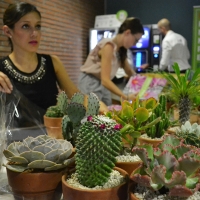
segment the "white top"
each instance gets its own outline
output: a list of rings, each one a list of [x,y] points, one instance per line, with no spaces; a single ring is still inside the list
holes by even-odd
[[[187,46],[187,42],[185,38],[179,34],[176,33],[171,30],[169,31],[168,31],[165,37],[162,42],[162,55],[160,63],[160,70],[165,70],[167,67],[168,71],[174,71],[172,67],[172,66],[175,62],[179,64],[180,70],[185,70],[192,67],[189,64],[188,60],[190,57],[190,53]]]
[[[108,43],[112,44],[114,47],[114,49],[112,61],[111,72],[110,79],[112,80],[115,76],[117,71],[120,66],[120,63],[117,54],[117,46],[113,41],[112,42],[113,38],[104,38],[106,39],[102,39],[96,46],[89,54],[83,66],[81,66],[80,70],[88,74],[92,74],[93,75],[99,79],[101,78],[101,59],[98,54],[99,51]]]

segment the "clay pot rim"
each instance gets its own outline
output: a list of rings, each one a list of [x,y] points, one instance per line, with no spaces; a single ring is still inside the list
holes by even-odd
[[[115,188],[121,187],[122,185],[126,184],[129,176],[127,172],[124,170],[118,167],[114,167],[113,169],[119,171],[121,175],[122,173],[123,177],[124,175],[125,181],[117,186],[111,188],[94,190],[93,189],[89,190],[91,189],[85,189],[74,187],[69,184],[66,182],[66,178],[67,174],[63,175],[62,178],[62,182],[65,186],[70,188],[76,191],[81,191],[89,193],[99,193],[101,191],[109,191]]]
[[[62,117],[49,117],[45,115],[42,117],[44,118],[57,119],[59,119],[57,120],[64,118]]]
[[[143,161],[131,161],[123,162],[119,161],[121,162],[117,161],[116,163],[121,164],[125,164],[130,165],[134,163],[135,164],[143,163]]]

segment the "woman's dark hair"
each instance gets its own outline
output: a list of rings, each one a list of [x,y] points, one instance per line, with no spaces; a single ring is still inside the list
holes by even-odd
[[[22,2],[18,2],[20,3],[10,4],[4,13],[3,17],[3,21],[4,25],[6,25],[11,29],[13,29],[15,24],[16,23],[24,16],[29,13],[32,12],[36,12],[40,17],[41,19],[41,15],[40,13],[34,5],[28,3]],[[7,39],[9,39],[9,43],[11,46],[11,51],[13,51],[13,46],[10,38]]]
[[[144,34],[144,30],[142,25],[139,19],[137,18],[127,18],[121,25],[118,31],[118,34],[122,34],[125,31],[129,29],[130,29],[131,33],[134,34],[140,33]],[[120,47],[119,52],[120,62],[121,60],[122,67],[124,67],[125,60],[127,57],[127,49],[123,47]]]

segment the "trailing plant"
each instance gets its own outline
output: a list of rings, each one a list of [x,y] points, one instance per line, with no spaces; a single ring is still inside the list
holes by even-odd
[[[121,148],[121,135],[119,130],[121,126],[113,120],[107,117],[102,115],[96,116],[88,116],[87,121],[82,124],[79,130],[76,142],[76,152],[75,156],[76,170],[78,177],[79,182],[83,185],[89,187],[94,187],[98,185],[101,186],[105,184],[109,178],[114,166],[115,166],[116,158],[114,158],[118,155]]]
[[[152,138],[161,138],[164,134],[167,129],[173,124],[175,124],[170,121],[169,117],[169,113],[168,115],[166,108],[166,103],[167,99],[165,95],[160,95],[159,98],[159,102],[156,108],[152,110],[152,113],[148,120],[149,123],[155,120],[156,118],[161,117],[160,121],[157,123],[153,125],[149,128],[148,127],[145,131],[148,136]]]
[[[192,145],[197,147],[200,148],[200,125],[199,125],[196,123],[191,124],[189,121],[186,121],[185,124],[181,125],[180,130],[178,129],[176,133],[176,136],[179,138],[183,138],[185,143],[189,145]]]
[[[148,124],[148,119],[149,119],[151,115],[153,110],[155,109],[158,104],[158,102],[156,99],[152,98],[147,99],[143,100],[139,100],[138,96],[136,99],[131,102],[125,100],[121,102],[123,108],[119,111],[113,110],[106,113],[106,117],[107,116],[115,120],[116,120],[117,123],[121,124],[122,128],[120,131],[122,135],[122,138],[129,143],[131,149],[133,148],[132,147],[136,145],[137,141],[137,138],[140,137],[141,133],[145,131],[147,129],[158,123],[161,118],[162,117],[158,117],[153,120],[149,123]]]
[[[193,146],[183,144],[184,140],[179,140],[176,136],[172,135],[167,135],[157,148],[154,148],[150,145],[143,145],[138,147],[134,147],[132,151],[140,157],[143,162],[144,163],[131,174],[130,178],[138,184],[152,189],[152,190],[166,193],[170,196],[174,196],[187,197],[191,195],[196,191],[200,190],[199,177],[198,170],[200,166],[200,153],[199,149]]]
[[[162,73],[170,85],[171,87],[169,93],[177,105],[178,103],[179,113],[179,120],[180,124],[184,124],[187,121],[189,121],[190,115],[191,110],[194,103],[198,103],[196,96],[200,96],[200,87],[199,83],[200,79],[199,72],[200,74],[200,68],[196,69],[196,70],[193,75],[191,69],[187,70],[184,75],[180,73],[179,65],[176,63],[174,63],[173,68],[175,72],[176,77],[172,74],[164,72]]]
[[[27,137],[21,142],[14,142],[9,145],[3,152],[4,156],[8,159],[8,163],[3,166],[13,171],[22,172],[27,170],[32,171],[49,171],[61,169],[66,167],[74,161],[74,157],[69,158],[72,153],[72,149],[73,147],[71,143],[65,140],[55,139],[49,136],[45,135],[40,135],[35,138],[31,137]]]

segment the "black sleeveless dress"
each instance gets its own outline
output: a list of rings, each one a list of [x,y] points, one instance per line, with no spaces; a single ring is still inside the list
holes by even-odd
[[[56,76],[51,58],[49,55],[41,54],[37,54],[38,58],[38,65],[36,69],[31,73],[26,73],[19,71],[8,56],[0,60],[0,70],[9,77],[12,83],[14,88],[11,95],[6,94],[6,101],[19,100],[17,104],[17,109],[15,114],[15,118],[14,122],[12,126],[14,128],[34,126],[43,123],[43,116],[45,112],[48,107],[56,104],[56,99],[58,92],[57,81]]]

